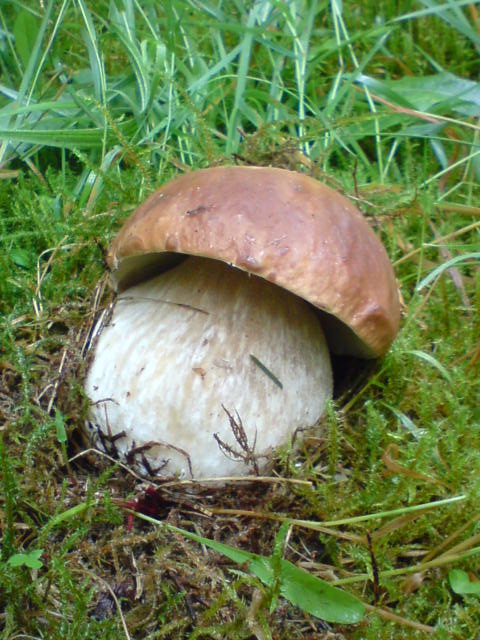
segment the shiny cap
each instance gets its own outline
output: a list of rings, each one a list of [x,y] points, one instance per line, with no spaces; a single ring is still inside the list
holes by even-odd
[[[159,264],[169,265],[174,254],[194,255],[219,260],[256,275],[294,293],[319,309],[329,345],[333,352],[371,358],[384,355],[399,329],[400,315],[398,291],[392,265],[382,244],[356,207],[344,196],[306,175],[282,169],[261,167],[217,167],[190,172],[168,183],[152,195],[129,217],[113,242],[107,258],[116,284],[121,289],[160,269]]]

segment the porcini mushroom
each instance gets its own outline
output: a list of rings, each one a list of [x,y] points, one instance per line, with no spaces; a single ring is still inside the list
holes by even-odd
[[[220,167],[190,172],[163,186],[133,213],[114,240],[107,258],[119,293],[111,319],[100,331],[86,381],[86,391],[91,401],[89,424],[105,443],[108,439],[127,460],[156,473],[198,478],[247,474],[254,467],[262,466],[273,448],[287,441],[293,431],[316,424],[333,389],[329,351],[373,359],[386,353],[399,327],[398,293],[392,266],[381,243],[357,209],[345,197],[306,175],[281,169],[252,167]]]

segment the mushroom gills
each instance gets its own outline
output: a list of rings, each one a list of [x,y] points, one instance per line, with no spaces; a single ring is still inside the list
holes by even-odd
[[[295,430],[312,426],[319,420],[332,393],[332,375],[328,350],[319,319],[311,306],[300,298],[262,279],[215,260],[189,257],[177,266],[123,292],[117,299],[111,320],[100,332],[86,382],[86,391],[91,401],[89,422],[104,444],[109,441],[118,453],[143,471],[194,478],[246,475],[257,465],[261,469],[267,461],[273,447],[286,443]]]

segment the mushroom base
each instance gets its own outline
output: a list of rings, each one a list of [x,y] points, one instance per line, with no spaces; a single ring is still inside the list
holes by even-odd
[[[314,425],[319,419],[332,392],[332,377],[328,350],[320,323],[314,311],[306,302],[266,281],[219,262],[201,258],[187,258],[178,266],[124,292],[117,300],[111,321],[100,333],[86,381],[86,392],[91,401],[89,426],[104,444],[108,442],[127,462],[148,473],[198,478],[246,475],[265,466],[273,448],[286,442],[294,431]]]

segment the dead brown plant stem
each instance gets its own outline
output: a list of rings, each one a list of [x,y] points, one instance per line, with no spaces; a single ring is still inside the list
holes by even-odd
[[[433,282],[426,294],[423,298],[421,302],[412,314],[412,315],[408,317],[408,322],[413,321],[421,312],[426,305],[434,290],[436,285],[440,279],[441,275],[439,275]]]
[[[423,561],[427,562],[438,556],[440,557],[446,554],[440,553],[446,548],[467,529],[480,519],[480,514],[478,514],[473,518],[471,519],[445,539],[442,543],[433,549],[424,557]]]
[[[480,542],[480,534],[477,534],[460,543],[451,548],[447,551],[440,555],[439,558],[443,558],[452,554],[453,553],[460,553],[465,550],[472,548],[476,544]]]
[[[96,581],[103,585],[109,592],[114,602],[118,612],[119,616],[124,632],[125,636],[127,640],[131,640],[131,638],[121,607],[120,603],[116,595],[111,587],[106,580],[86,569],[83,570],[89,575]]]
[[[463,306],[464,306],[469,314],[472,315],[472,307],[465,288],[461,273],[457,267],[449,267],[448,272],[455,286],[459,291]],[[439,250],[442,256],[446,260],[450,260],[453,256],[446,246],[439,245]],[[440,238],[440,235],[434,223],[430,219],[429,224],[436,239]]]
[[[410,259],[414,256],[425,250],[425,246],[431,246],[439,244],[453,239],[480,227],[480,220],[473,223],[455,231],[440,237],[434,239],[430,242],[414,249],[397,260],[393,262],[393,266],[395,267],[404,262]]]
[[[458,213],[470,216],[480,217],[480,207],[477,207],[459,204],[444,202],[446,203],[440,202],[433,205],[438,209],[448,212]]]
[[[306,521],[297,520],[276,514],[271,514],[245,510],[228,509],[218,508],[210,509],[214,515],[233,515],[241,517],[247,517],[282,522],[290,522],[292,525],[313,530],[361,544],[366,544],[366,537],[335,530],[331,528],[325,527],[313,522],[310,524]]]
[[[380,572],[380,579],[397,577],[415,573],[423,572],[429,569],[443,566],[467,559],[480,554],[480,547],[475,547],[465,552],[453,554],[449,553],[428,562],[424,562],[400,569],[394,569]],[[364,573],[354,576],[337,580],[332,583],[336,586],[342,586],[346,584],[351,584],[371,579],[369,574]]]
[[[387,610],[375,607],[364,603],[365,608],[370,612],[378,615],[382,617],[387,620],[406,626],[416,629],[416,630],[431,634],[435,632],[435,628],[430,626],[426,625],[401,617]]]

